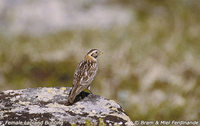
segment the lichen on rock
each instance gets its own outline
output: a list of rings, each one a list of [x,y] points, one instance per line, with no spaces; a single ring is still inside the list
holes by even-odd
[[[66,105],[67,98],[70,90],[71,89],[67,87],[55,88],[48,88],[42,87],[44,88],[33,88],[18,90],[11,90],[0,92],[0,125],[70,125],[74,124],[79,125],[86,125],[86,123],[90,123],[98,126],[102,122],[107,125],[133,125],[133,123],[120,106],[116,102],[97,95],[90,94],[85,92],[82,92],[77,96],[73,105]]]

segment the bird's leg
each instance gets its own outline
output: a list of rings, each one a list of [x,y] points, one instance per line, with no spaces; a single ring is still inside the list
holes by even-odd
[[[91,90],[90,91],[90,86],[87,87],[89,88],[87,88],[90,93],[93,94]]]

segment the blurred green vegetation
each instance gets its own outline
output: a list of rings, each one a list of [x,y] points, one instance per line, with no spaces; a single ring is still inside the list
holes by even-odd
[[[84,56],[87,51],[91,48],[98,48],[105,53],[99,59],[99,71],[92,85],[91,89],[95,94],[102,95],[111,99],[118,101],[126,111],[132,120],[198,120],[200,117],[200,63],[200,2],[195,0],[185,1],[187,0],[161,0],[163,1],[153,0],[146,1],[144,0],[119,0],[117,1],[113,0],[108,4],[115,5],[126,6],[134,15],[132,21],[125,26],[118,26],[107,29],[66,30],[41,36],[32,36],[24,34],[12,35],[0,34],[0,86],[1,90],[52,86],[71,86],[74,72],[78,63]]]

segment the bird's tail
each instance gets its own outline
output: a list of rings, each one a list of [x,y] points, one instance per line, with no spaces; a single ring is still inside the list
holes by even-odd
[[[68,103],[71,104],[74,102],[76,96],[75,92],[75,88],[74,85],[70,91],[68,98]]]
[[[73,104],[74,101],[76,97],[80,92],[84,90],[85,87],[84,86],[76,85],[74,86],[73,86],[69,94],[68,101],[69,104]]]

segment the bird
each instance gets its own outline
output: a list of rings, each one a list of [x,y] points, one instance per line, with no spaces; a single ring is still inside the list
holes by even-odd
[[[87,53],[84,58],[78,65],[75,71],[73,81],[72,89],[71,89],[69,94],[67,103],[72,104],[73,104],[75,99],[77,95],[87,88],[91,93],[92,93],[90,89],[90,85],[92,81],[93,81],[96,74],[98,70],[98,64],[97,60],[98,56],[102,54],[102,53],[103,52],[98,49],[90,49]]]

